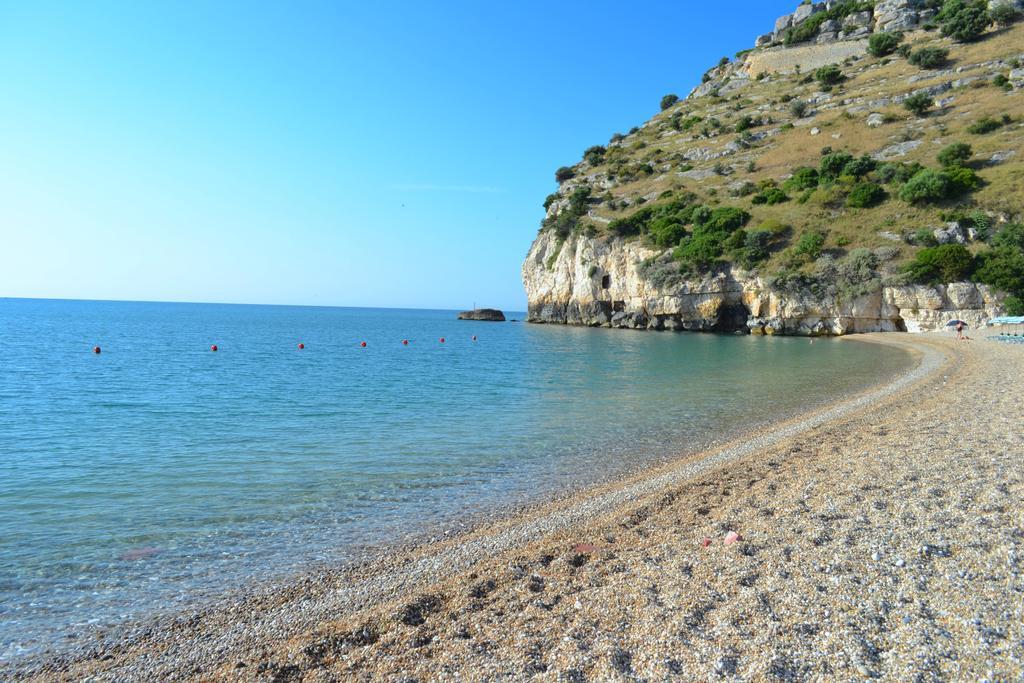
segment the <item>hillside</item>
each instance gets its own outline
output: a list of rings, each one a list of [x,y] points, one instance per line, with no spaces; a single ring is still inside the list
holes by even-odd
[[[874,329],[906,329],[908,308],[918,317],[910,326],[941,325],[944,312],[983,317],[1024,308],[1024,117],[1024,28],[1015,5],[992,10],[954,0],[944,3],[890,0],[802,5],[733,61],[723,58],[685,100],[666,95],[660,112],[647,122],[586,150],[580,163],[557,170],[558,190],[545,200],[546,217],[523,271],[533,321],[686,329],[742,329],[786,333],[837,333]],[[937,312],[926,321],[918,314],[923,308]]]

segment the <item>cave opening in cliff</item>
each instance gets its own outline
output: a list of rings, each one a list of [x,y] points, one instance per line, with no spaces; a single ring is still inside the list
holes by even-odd
[[[743,303],[734,303],[721,306],[718,311],[714,328],[718,332],[725,332],[748,331],[747,322],[751,314],[749,309]]]
[[[601,286],[603,290],[609,290],[611,283],[611,274],[606,274],[602,276],[601,282]]]

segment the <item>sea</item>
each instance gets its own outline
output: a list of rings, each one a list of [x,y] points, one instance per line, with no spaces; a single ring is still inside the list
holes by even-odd
[[[458,321],[455,311],[57,300],[0,299],[0,659],[8,660],[75,642],[99,628],[184,608],[246,585],[287,579],[318,567],[336,567],[388,548],[464,528],[478,520],[623,476],[859,391],[890,377],[911,363],[907,353],[884,346],[844,340],[608,330],[522,323],[523,313],[506,312],[513,323]]]

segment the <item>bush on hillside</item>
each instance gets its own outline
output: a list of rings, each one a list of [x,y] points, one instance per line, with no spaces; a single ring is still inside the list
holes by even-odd
[[[963,166],[971,157],[973,153],[971,146],[965,143],[954,143],[942,149],[937,156],[939,163],[945,168]]]
[[[574,177],[575,173],[574,169],[570,167],[564,166],[556,170],[555,175],[556,182],[560,184]]]
[[[901,33],[886,33],[882,32],[872,34],[869,39],[867,50],[872,56],[879,57],[883,57],[893,53],[898,49],[903,37]]]
[[[966,280],[972,272],[973,260],[971,253],[961,244],[945,244],[921,249],[916,255],[914,260],[905,267],[905,271],[913,282],[934,285]]]
[[[930,109],[934,106],[934,99],[925,93],[918,93],[907,98],[904,102],[904,107],[916,116],[921,117],[925,116]]]
[[[918,163],[886,162],[877,168],[875,176],[880,182],[887,184],[899,184],[901,185],[909,180],[920,171],[924,168]]]
[[[824,87],[831,87],[843,82],[846,79],[838,65],[833,64],[821,67],[815,71],[814,78]]]
[[[790,112],[797,118],[802,118],[806,115],[808,108],[807,103],[801,100],[793,100],[790,104]]]
[[[803,234],[793,248],[794,256],[802,257],[807,261],[812,261],[816,259],[820,256],[825,240],[825,235],[821,232],[812,230]]]
[[[875,3],[871,0],[843,0],[845,1],[832,3],[829,9],[815,13],[796,26],[787,30],[784,41],[787,46],[812,40],[817,36],[820,26],[826,21],[832,20],[837,21],[857,12],[872,10]]]
[[[583,157],[586,162],[593,166],[599,165],[603,162],[606,151],[607,151],[605,147],[600,145],[594,145],[585,150]]]
[[[872,182],[859,182],[851,191],[846,200],[846,206],[854,208],[869,208],[877,205],[884,201],[886,194],[882,187]]]
[[[912,52],[909,57],[908,61],[912,64],[924,69],[935,69],[940,68],[946,64],[949,52],[947,49],[936,47],[924,47]]]
[[[853,156],[846,152],[832,152],[822,157],[819,166],[819,179],[823,181],[833,181],[840,176],[847,165],[854,160]]]
[[[782,189],[775,187],[768,187],[752,197],[752,203],[758,205],[774,205],[788,201],[789,197]]]
[[[974,191],[981,187],[982,183],[981,179],[973,169],[955,166],[950,168],[945,169],[944,173],[949,178],[951,189],[950,195],[953,196]]]
[[[773,236],[771,232],[764,230],[754,230],[747,232],[741,229],[736,231],[733,235],[743,235],[742,244],[732,252],[732,256],[739,265],[748,270],[753,268],[768,258],[770,254],[770,246]]]
[[[804,190],[816,188],[818,186],[819,176],[817,169],[806,167],[800,167],[794,171],[792,176],[783,183],[784,190]]]
[[[953,190],[949,176],[944,173],[930,169],[925,169],[920,171],[903,184],[899,192],[900,199],[909,203],[924,203],[941,201],[951,195]]]
[[[1002,291],[1019,297],[1024,295],[1024,251],[1010,247],[997,247],[979,254],[975,279]]]
[[[1024,224],[1020,223],[1010,223],[1006,225],[992,238],[992,247],[1009,247],[1024,251]]]
[[[1001,128],[1004,124],[998,120],[988,117],[984,117],[968,126],[967,131],[972,134],[980,135],[989,133]]]
[[[862,155],[861,157],[850,160],[844,167],[840,175],[847,175],[856,178],[860,178],[870,173],[876,169],[877,163],[873,158],[867,155]]]
[[[1002,27],[1008,27],[1020,20],[1022,15],[1022,11],[1014,5],[1013,0],[1003,0],[989,10],[990,19]]]
[[[660,107],[661,111],[665,111],[667,109],[671,107],[678,102],[680,98],[675,94],[670,93],[662,97],[660,103]]]
[[[943,7],[937,18],[941,26],[942,35],[953,39],[959,42],[967,42],[976,40],[983,34],[990,22],[990,18],[988,13],[987,0],[945,0]]]

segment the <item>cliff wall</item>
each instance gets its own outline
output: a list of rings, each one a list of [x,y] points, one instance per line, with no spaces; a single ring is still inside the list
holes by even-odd
[[[658,254],[636,241],[574,236],[561,243],[552,232],[540,233],[521,268],[529,303],[528,322],[640,329],[713,331],[817,336],[882,331],[924,332],[939,329],[955,317],[975,326],[1000,313],[999,297],[985,285],[963,282],[934,287],[920,285],[881,288],[877,291],[848,301],[836,296],[819,298],[809,292],[786,294],[774,291],[762,278],[734,268],[693,281],[677,278],[659,279],[641,271]]]

